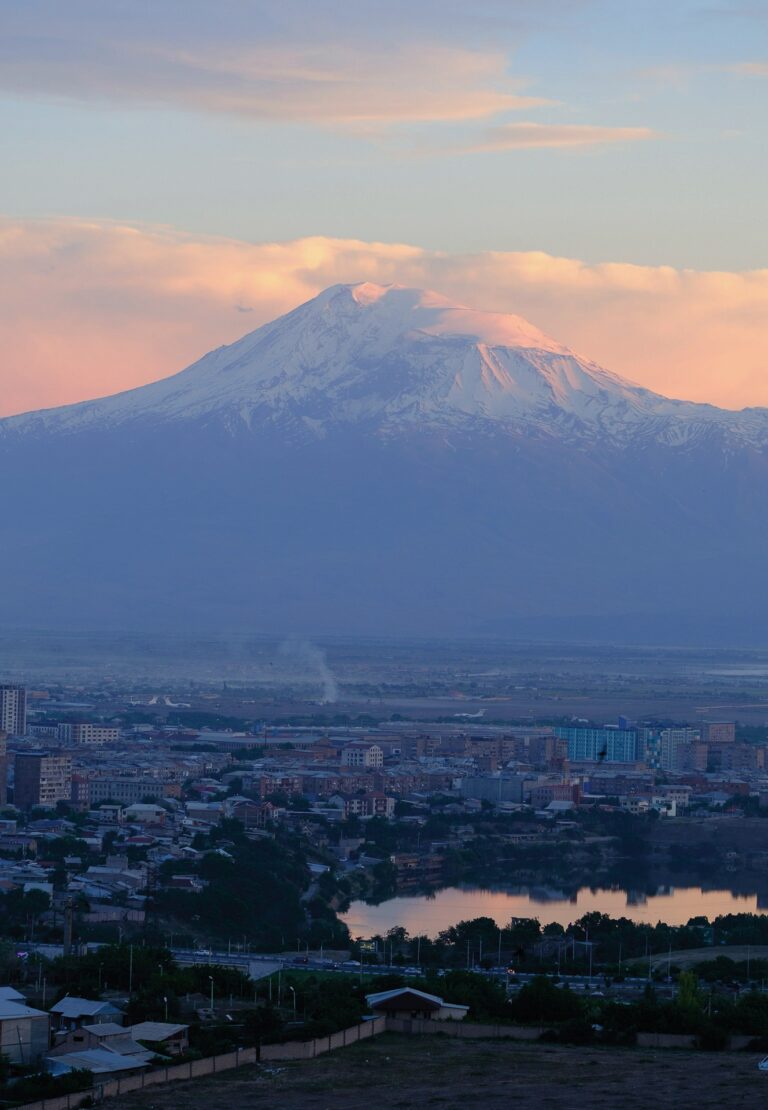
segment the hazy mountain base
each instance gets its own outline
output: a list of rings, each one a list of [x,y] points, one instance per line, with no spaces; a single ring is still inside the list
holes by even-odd
[[[758,512],[768,476],[765,456],[750,452],[725,465],[707,446],[629,451],[604,447],[586,451],[525,436],[469,439],[414,435],[392,442],[352,435],[291,446],[275,436],[227,433],[217,425],[175,426],[171,435],[135,429],[18,442],[0,452],[0,574],[5,622],[19,627],[205,631],[232,630],[271,633],[391,635],[516,636],[623,642],[761,643],[763,569],[768,555],[768,515]]]
[[[577,356],[518,317],[471,311],[426,291],[363,284],[330,288],[306,304],[163,381],[105,399],[0,421],[0,573],[4,619],[20,627],[217,630],[315,634],[596,637],[619,641],[759,643],[768,605],[763,599],[763,570],[768,554],[768,410],[729,411],[670,399],[645,391]]]

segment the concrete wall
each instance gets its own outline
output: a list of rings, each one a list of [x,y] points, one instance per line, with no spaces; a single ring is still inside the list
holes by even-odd
[[[409,1034],[438,1034],[469,1039],[496,1039],[537,1040],[547,1027],[466,1023],[457,1021],[441,1021],[430,1019],[409,1019],[387,1018],[387,1031]]]
[[[698,1048],[698,1037],[693,1034],[671,1034],[647,1033],[639,1032],[637,1036],[637,1045],[641,1047],[672,1048]],[[733,1034],[728,1040],[726,1047],[732,1051],[742,1051],[756,1038],[754,1036]]]
[[[374,1036],[386,1030],[386,1018],[380,1017],[328,1036],[305,1042],[294,1042],[265,1046],[260,1049],[252,1047],[221,1055],[155,1069],[135,1075],[104,1081],[87,1090],[27,1104],[16,1110],[75,1110],[86,1096],[91,1096],[96,1102],[154,1085],[203,1077],[234,1068],[255,1063],[259,1061],[308,1059]]]
[[[75,1110],[86,1096],[91,1096],[96,1102],[112,1097],[154,1085],[206,1076],[237,1067],[257,1063],[259,1051],[254,1047],[203,1059],[156,1069],[136,1075],[104,1081],[87,1090],[42,1100],[17,1108],[17,1110]]]
[[[641,1047],[668,1048],[696,1048],[697,1038],[692,1034],[668,1034],[639,1032],[637,1036],[637,1045]]]
[[[377,1035],[386,1031],[388,1027],[388,1018],[378,1017],[370,1021],[364,1022],[334,1034],[307,1042],[290,1042],[283,1044],[268,1045],[261,1048],[260,1059],[264,1061],[271,1060],[310,1059],[314,1057]]]

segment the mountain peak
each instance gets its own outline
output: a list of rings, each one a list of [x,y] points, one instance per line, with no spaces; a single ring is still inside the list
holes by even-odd
[[[332,286],[301,308],[338,309],[342,314],[353,305],[362,310],[360,321],[364,326],[375,323],[387,330],[392,340],[410,332],[446,338],[461,339],[485,345],[540,350],[570,356],[568,348],[550,338],[528,321],[518,315],[478,310],[454,301],[433,290],[396,284],[380,284],[367,281],[354,284]]]
[[[714,430],[739,441],[763,445],[768,441],[768,414],[764,409],[732,414],[709,406],[670,400],[636,386],[573,353],[520,316],[474,309],[453,302],[437,292],[401,285],[365,282],[332,286],[284,316],[211,353],[175,376],[116,396],[0,422],[0,434],[25,434],[33,429],[64,433],[90,426],[106,427],[139,421],[152,426],[177,421],[218,422],[231,431],[270,429],[292,436],[326,436],[334,429],[357,427],[365,434],[388,437],[427,429],[475,434],[535,434],[570,441],[590,440],[628,445],[653,440],[677,446]]]

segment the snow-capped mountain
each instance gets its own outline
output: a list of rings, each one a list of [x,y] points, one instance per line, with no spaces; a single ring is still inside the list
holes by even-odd
[[[446,635],[531,635],[686,641],[759,640],[768,615],[762,580],[768,556],[768,409],[734,412],[665,398],[627,382],[568,350],[519,317],[475,311],[423,290],[365,284],[331,287],[313,300],[165,380],[106,399],[0,420],[0,619],[13,626],[287,632]]]
[[[548,436],[608,439],[627,446],[642,437],[677,445],[714,430],[730,439],[758,445],[768,441],[768,409],[733,413],[710,406],[671,400],[636,386],[578,356],[520,317],[474,310],[452,303],[432,291],[366,283],[335,286],[283,317],[210,354],[175,376],[113,397],[0,422],[5,435],[44,429],[50,433],[149,421],[224,421],[232,431],[269,424],[293,430],[293,434],[326,435],[335,426],[358,425],[385,436],[417,427],[494,432],[534,432]]]

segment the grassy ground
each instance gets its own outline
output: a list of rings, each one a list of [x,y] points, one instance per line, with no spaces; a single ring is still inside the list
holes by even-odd
[[[672,950],[671,954],[659,954],[652,956],[652,966],[663,969],[669,961],[673,965],[683,968],[699,963],[714,960],[721,956],[726,957],[736,962],[745,962],[749,959],[768,959],[768,946],[752,945],[754,946],[718,946],[684,950]]]
[[[756,1107],[768,1104],[768,1073],[758,1073],[756,1053],[728,1054],[526,1045],[503,1041],[470,1042],[438,1037],[385,1036],[305,1062],[281,1065],[270,1074],[257,1068],[240,1069],[220,1077],[151,1088],[144,1092],[109,1101],[109,1110],[265,1110],[356,1110],[374,1105],[379,1110],[407,1110],[412,1107],[432,1106],[441,1110],[463,1110],[467,1107],[525,1110],[588,1110],[620,1106],[622,1110],[657,1108],[712,1108],[733,1105]]]

